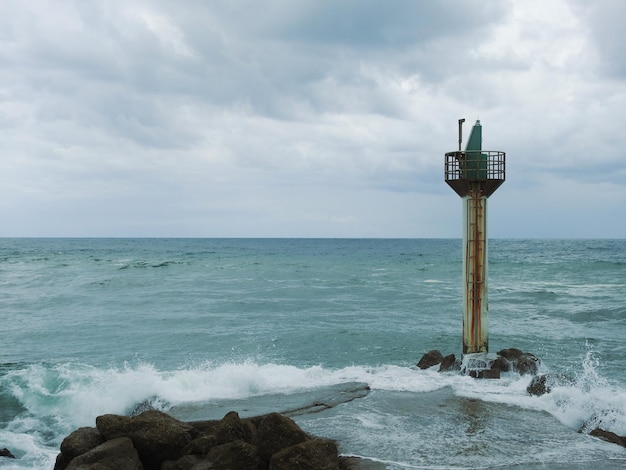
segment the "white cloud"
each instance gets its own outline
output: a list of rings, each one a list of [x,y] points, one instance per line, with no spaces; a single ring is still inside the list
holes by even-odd
[[[588,226],[579,236],[626,236],[626,222],[614,218],[626,194],[626,167],[619,146],[625,101],[623,59],[609,35],[624,36],[615,19],[624,7],[614,1],[594,3],[559,0],[524,2],[384,2],[372,1],[168,2],[164,1],[22,2],[16,0],[0,3],[0,215],[5,222],[0,235],[237,236],[459,236],[459,199],[443,182],[443,153],[456,148],[456,119],[482,119],[485,148],[508,152],[508,181],[493,197],[490,234],[497,236],[577,236],[573,227]]]

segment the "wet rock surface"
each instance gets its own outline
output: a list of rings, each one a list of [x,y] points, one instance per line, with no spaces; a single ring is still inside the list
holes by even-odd
[[[485,372],[468,374],[476,377],[493,378],[499,378],[498,372],[516,372],[522,375],[536,375],[541,362],[539,358],[533,354],[528,352],[524,352],[516,348],[507,348],[499,351],[494,359],[489,363],[485,363],[485,369],[489,369],[494,372]],[[431,350],[423,355],[417,364],[420,369],[426,369],[434,366],[440,364],[439,372],[443,372],[453,370],[461,370],[461,360],[456,358],[454,353],[444,357],[442,353],[438,350]]]
[[[457,359],[453,353],[449,355],[444,357],[440,364],[439,372],[447,371],[454,370],[461,371],[461,363],[460,359]]]
[[[105,442],[72,459],[65,470],[81,470],[94,468],[124,470],[144,470],[137,451],[134,447],[131,439],[127,437],[120,437]]]
[[[540,363],[540,359],[532,353],[524,352],[515,348],[511,348],[498,351],[497,355],[504,360],[508,362],[509,370],[515,371],[522,375],[533,375],[537,374]]]
[[[436,350],[431,350],[422,356],[417,365],[420,369],[426,369],[438,364],[439,364],[443,361],[444,357],[440,351]]]
[[[516,372],[522,376],[531,375],[532,377],[526,389],[531,396],[541,396],[551,392],[554,388],[564,386],[571,386],[576,384],[576,379],[563,374],[543,374],[537,375],[541,362],[539,358],[533,354],[516,348],[507,348],[497,352],[495,356],[483,355],[470,355],[466,362],[456,358],[454,354],[445,356],[438,350],[430,350],[422,356],[417,365],[421,369],[427,369],[439,365],[439,372],[457,371],[475,378],[486,379],[499,379],[501,372]],[[592,420],[582,427],[578,432],[587,433],[591,436],[626,447],[626,436],[622,436],[600,428],[598,420]]]
[[[4,448],[0,449],[0,457],[15,459],[15,457],[7,448]]]
[[[241,419],[236,412],[229,412],[220,420],[182,422],[160,411],[149,410],[134,416],[104,415],[96,418],[96,428],[80,428],[64,438],[54,470],[69,470],[105,468],[124,470],[198,470],[206,469],[237,470],[288,470],[292,469],[345,470],[365,468],[358,459],[340,457],[336,442],[308,435],[290,418],[277,413],[250,418]]]
[[[573,385],[576,381],[572,378],[562,374],[541,374],[533,377],[527,388],[527,392],[531,395],[536,396],[540,396],[551,392],[553,388],[558,386]]]
[[[96,427],[99,433],[108,441],[120,437],[127,437],[131,439],[145,468],[158,470],[162,462],[169,459],[176,459],[182,456],[182,449],[191,442],[193,430],[191,425],[181,422],[160,411],[150,410],[133,417],[120,416],[109,414],[96,418]]]
[[[590,431],[589,435],[599,438],[608,442],[614,443],[626,448],[626,436],[620,436],[614,433],[600,428],[597,428],[591,431]]]
[[[537,376],[533,377],[530,383],[527,387],[527,391],[530,395],[539,396],[543,395],[550,392],[551,388],[547,384],[547,379],[546,375]]]
[[[104,437],[100,434],[96,428],[82,427],[69,434],[62,442],[60,448],[61,452],[58,456],[55,468],[65,468],[75,458],[97,447],[106,441]]]

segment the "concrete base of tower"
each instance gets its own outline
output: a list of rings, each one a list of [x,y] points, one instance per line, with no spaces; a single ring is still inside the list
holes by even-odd
[[[483,353],[464,354],[461,364],[461,373],[475,378],[496,379],[500,379],[500,369],[492,367],[499,357],[497,354]]]

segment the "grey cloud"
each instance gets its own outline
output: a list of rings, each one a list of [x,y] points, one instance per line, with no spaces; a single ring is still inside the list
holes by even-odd
[[[444,36],[461,37],[491,23],[502,15],[504,9],[501,2],[470,1],[461,3],[450,1],[428,2],[417,2],[406,0],[391,3],[374,0],[350,0],[343,2],[319,2],[310,0],[302,3],[278,24],[271,24],[266,30],[269,35],[284,40],[302,43],[338,46],[343,49],[347,48],[362,49],[405,49],[414,47],[418,43],[422,43]]]
[[[624,52],[624,44],[626,44],[626,30],[624,26],[624,18],[626,18],[626,3],[621,0],[605,0],[593,2],[589,2],[582,0],[569,0],[581,21],[587,25],[590,37],[595,46],[596,52],[601,61],[601,65],[604,72],[611,76],[622,80],[626,79],[626,56]]]
[[[558,182],[560,192],[571,185],[579,199],[590,181],[617,187],[611,208],[620,204],[624,167],[619,149],[621,109],[626,106],[619,81],[596,74],[593,61],[572,60],[572,51],[564,63],[552,63],[541,55],[549,40],[564,32],[525,18],[524,31],[504,49],[494,42],[500,26],[516,26],[515,3],[496,1],[377,2],[371,1],[165,1],[33,2],[8,1],[0,3],[0,138],[2,190],[0,202],[8,226],[26,227],[29,216],[40,219],[31,232],[63,234],[63,227],[78,234],[122,234],[290,235],[298,224],[300,236],[331,234],[391,236],[457,236],[456,210],[447,219],[444,208],[456,198],[443,181],[443,153],[456,147],[456,120],[482,118],[486,146],[509,153],[510,179],[503,188],[530,187],[545,198],[551,193],[544,181]],[[580,20],[597,29],[605,20],[599,11]],[[579,33],[575,25],[566,30],[567,39]],[[576,203],[556,198],[555,208]],[[530,197],[529,205],[541,205],[541,197]],[[86,228],[71,217],[76,210]],[[528,54],[516,54],[518,45]]]
[[[274,98],[278,95],[300,101],[317,109],[327,106],[335,97],[328,93],[315,93],[320,89],[327,92],[325,84],[335,84],[348,90],[362,89],[366,92],[376,91],[370,82],[358,72],[360,68],[371,63],[397,74],[419,75],[431,81],[457,74],[468,67],[469,51],[488,36],[495,23],[506,14],[509,7],[501,2],[421,2],[403,1],[390,4],[378,1],[323,2],[311,1],[294,3],[273,1],[260,3],[212,2],[210,10],[206,5],[191,9],[165,7],[173,19],[185,25],[184,36],[204,67],[198,70],[212,82],[212,89],[204,89],[200,94],[216,102],[243,101],[254,106],[257,111],[280,118],[288,117]]]

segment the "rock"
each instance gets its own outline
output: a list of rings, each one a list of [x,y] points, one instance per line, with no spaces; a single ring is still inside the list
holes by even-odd
[[[128,416],[136,416],[146,411],[151,410],[157,410],[166,408],[171,405],[165,400],[156,395],[144,400],[136,405],[128,412]]]
[[[7,448],[4,448],[0,449],[0,457],[15,459],[15,457]]]
[[[67,466],[74,458],[87,452],[105,442],[104,438],[95,427],[82,427],[69,434],[62,442],[60,448],[61,452],[57,457],[54,470],[64,470]]]
[[[164,461],[161,466],[161,470],[203,470],[213,468],[211,462],[206,458],[201,457],[196,455],[185,455],[179,459],[175,461]]]
[[[208,455],[208,460],[215,466],[210,468],[246,470],[257,470],[261,464],[257,447],[241,440],[235,441],[220,445],[212,448]]]
[[[461,361],[456,359],[455,354],[451,354],[444,357],[441,362],[439,372],[442,372],[450,370],[461,370]]]
[[[105,442],[104,438],[95,427],[82,427],[72,433],[63,440],[60,447],[61,452],[67,455],[71,459],[88,451],[96,447]]]
[[[537,374],[540,361],[537,357],[530,353],[525,353],[512,363],[513,369],[517,371],[520,375],[524,375],[528,374],[533,375]]]
[[[272,413],[267,415],[259,422],[257,430],[257,445],[259,449],[259,455],[263,461],[269,462],[272,455],[283,449],[306,441],[308,437],[297,425],[294,421],[277,413]]]
[[[349,457],[341,457],[341,468],[347,470],[385,470],[389,467],[385,463],[367,459],[362,457],[356,457],[353,456]]]
[[[240,440],[219,445],[212,448],[208,455],[202,457],[195,455],[186,455],[175,461],[164,461],[160,470],[198,470],[213,469],[230,470],[257,470],[261,467],[257,447],[253,445]]]
[[[133,446],[131,439],[127,437],[120,437],[108,441],[96,447],[81,455],[74,458],[66,468],[68,470],[86,470],[90,469],[97,470],[113,469],[120,470],[143,470],[144,468],[139,458],[137,451]]]
[[[573,385],[575,384],[575,379],[563,374],[544,374],[533,377],[527,388],[527,392],[531,395],[538,396],[548,393],[550,393],[553,388],[558,386]]]
[[[270,461],[269,470],[290,470],[294,469],[303,470],[339,470],[341,469],[337,446],[335,442],[326,440],[314,439],[297,444],[286,448],[273,455]]]
[[[208,454],[211,448],[212,448],[220,444],[219,443],[217,437],[213,434],[208,434],[199,437],[190,442],[183,450],[183,454],[204,455]]]
[[[519,358],[524,352],[516,348],[507,348],[509,349],[504,349],[497,352],[497,355],[506,359],[509,361],[513,361]]]
[[[96,427],[104,437],[108,440],[123,436],[129,437],[137,450],[146,470],[159,470],[162,462],[166,460],[176,460],[182,456],[182,449],[191,442],[191,434],[192,426],[182,422],[162,412],[154,410],[148,410],[135,417],[128,417],[113,415],[104,415],[96,418]]]
[[[500,356],[498,356],[493,362],[490,367],[490,368],[494,370],[498,370],[501,372],[507,372],[511,370],[511,365],[509,361],[505,358]]]
[[[531,395],[536,396],[540,396],[550,392],[551,388],[546,385],[547,379],[546,375],[542,375],[533,377],[530,383],[527,387],[527,392]]]
[[[479,370],[472,370],[469,372],[469,376],[474,378],[483,379],[500,379],[501,375],[499,369],[481,369]]]
[[[218,444],[228,443],[239,439],[251,443],[254,437],[254,430],[249,423],[243,423],[237,412],[231,411],[225,415],[223,419],[218,423],[214,431]]]
[[[626,447],[626,437],[618,435],[612,432],[604,430],[600,428],[596,428],[590,432],[589,435],[600,438],[600,439]]]
[[[222,420],[188,423],[184,423],[157,410],[150,410],[133,417],[104,414],[96,419],[96,428],[80,428],[64,439],[55,469],[60,470],[276,470],[304,469],[329,470],[344,470],[362,468],[380,468],[359,465],[359,461],[339,456],[336,442],[309,437],[292,419],[276,413],[243,419],[235,412],[228,412]]]
[[[536,356],[530,353],[524,352],[516,348],[510,348],[506,349],[503,349],[496,354],[510,363],[510,369],[516,371],[521,375],[529,374],[534,375],[538,372],[538,367],[541,361]]]
[[[420,360],[417,365],[420,369],[426,369],[442,362],[443,360],[443,356],[441,352],[437,350],[431,350],[422,356]]]
[[[193,438],[197,437],[201,435],[211,434],[215,434],[217,429],[220,424],[220,420],[207,420],[205,421],[196,421],[188,423],[192,428],[191,434]]]

